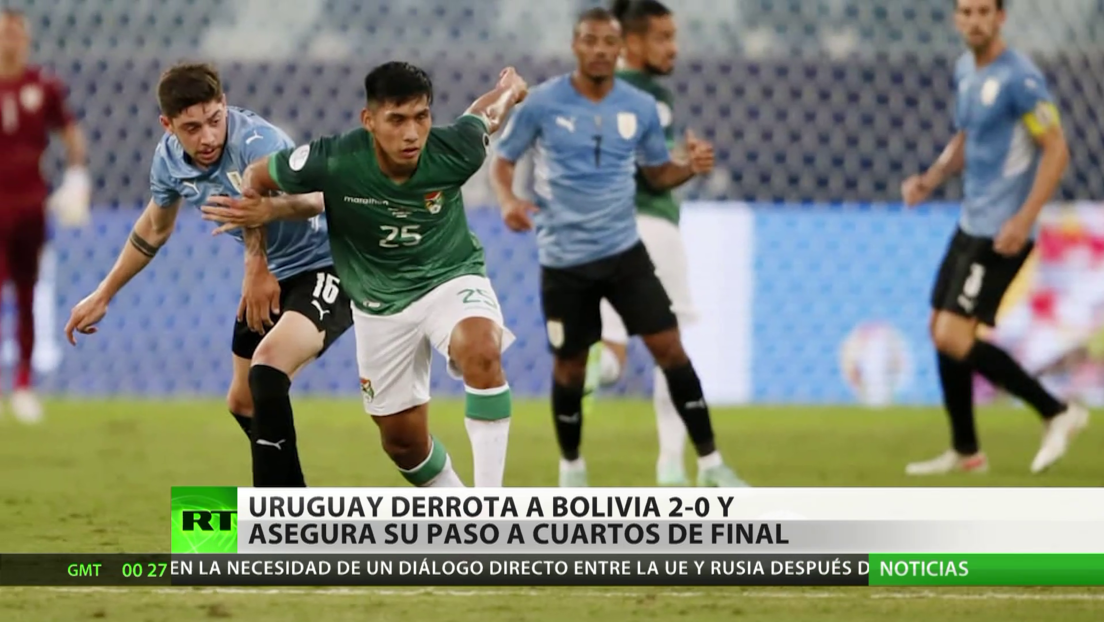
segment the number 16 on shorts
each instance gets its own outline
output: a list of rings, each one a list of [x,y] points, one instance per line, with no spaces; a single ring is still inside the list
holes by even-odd
[[[327,304],[333,304],[340,293],[340,281],[336,275],[318,271],[316,284],[312,294],[313,298]]]

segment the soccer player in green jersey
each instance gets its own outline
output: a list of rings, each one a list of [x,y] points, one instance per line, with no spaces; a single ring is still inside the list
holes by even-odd
[[[450,373],[463,378],[466,389],[466,426],[472,445],[476,487],[502,487],[512,399],[499,357],[515,338],[505,325],[497,297],[485,273],[483,248],[468,226],[460,187],[483,165],[489,140],[511,108],[527,95],[527,85],[511,67],[504,70],[495,88],[475,101],[454,124],[433,128],[430,107],[434,96],[431,80],[424,71],[408,63],[390,62],[373,69],[365,79],[367,106],[361,113],[362,127],[338,136],[326,137],[262,158],[248,167],[244,183],[250,190],[244,199],[216,198],[205,210],[208,219],[224,223],[221,229],[258,226],[271,220],[309,218],[324,209],[335,268],[352,303],[363,404],[379,427],[383,447],[409,482],[417,486],[462,487],[443,444],[427,431],[431,355],[434,348],[448,359]],[[274,192],[297,194],[322,192],[324,207],[288,209],[262,197]]]
[[[617,77],[650,94],[656,99],[659,117],[670,149],[675,152],[674,95],[658,78],[673,72],[677,53],[676,26],[671,10],[656,0],[615,0],[611,10],[621,24],[624,35],[624,46]],[[638,170],[636,178],[637,227],[661,282],[669,297],[680,326],[694,322],[695,314],[690,293],[686,253],[679,226],[680,206],[671,189],[659,190],[652,188]],[[656,366],[654,376],[653,400],[657,424],[659,452],[656,468],[657,483],[662,486],[682,486],[688,484],[684,463],[687,431],[671,398],[664,373]],[[619,381],[625,363],[629,336],[623,321],[606,299],[601,304],[602,340],[591,348],[587,372],[585,412],[593,409],[596,389]],[[696,140],[691,132],[685,137],[688,146]]]

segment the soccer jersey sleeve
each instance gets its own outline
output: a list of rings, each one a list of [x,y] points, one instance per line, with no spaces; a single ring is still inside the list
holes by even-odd
[[[482,117],[466,113],[450,125],[433,129],[435,164],[445,169],[450,177],[455,176],[460,184],[467,180],[481,168],[485,160],[489,141],[488,124]]]
[[[45,94],[45,103],[46,121],[51,129],[62,129],[73,123],[75,119],[66,102],[66,88],[59,79],[52,77],[47,77],[42,80]]]
[[[332,141],[327,138],[321,138],[294,148],[286,147],[270,155],[268,164],[270,175],[283,192],[291,194],[304,194],[321,191],[328,169],[328,158]]]
[[[647,106],[646,111],[642,120],[643,124],[643,134],[638,148],[640,165],[644,167],[660,166],[670,161],[670,155],[667,143],[667,137],[659,117],[656,105]]]
[[[249,130],[243,140],[243,155],[247,162],[253,162],[283,149],[288,149],[294,147],[294,143],[288,136],[278,129],[269,125],[257,125]]]
[[[1016,78],[1010,86],[1012,107],[1015,115],[1022,118],[1027,128],[1032,135],[1037,137],[1043,135],[1053,127],[1059,124],[1059,116],[1058,111],[1048,90],[1044,77],[1038,72],[1026,72]]]
[[[171,174],[164,153],[164,144],[160,143],[155,153],[151,164],[150,179],[150,191],[152,200],[159,206],[165,208],[172,206],[180,200],[181,196],[178,189],[177,181]]]
[[[528,101],[515,108],[496,147],[497,154],[504,159],[511,162],[517,162],[531,146],[538,136],[540,127],[539,113],[531,95]]]

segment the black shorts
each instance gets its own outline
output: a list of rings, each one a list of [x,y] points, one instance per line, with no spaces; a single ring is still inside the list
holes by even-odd
[[[280,306],[281,314],[291,311],[299,313],[311,320],[324,335],[323,347],[319,356],[353,325],[351,302],[340,287],[340,282],[331,266],[315,270],[309,270],[292,276],[280,281]],[[250,360],[264,336],[252,331],[243,320],[236,320],[234,327],[232,346],[233,355]]]
[[[604,297],[621,317],[630,335],[651,335],[677,327],[677,320],[672,310],[672,303],[656,274],[654,266],[642,242],[619,254],[582,265],[566,268],[541,267],[542,306],[551,349],[558,357],[571,357],[584,352],[601,338],[600,302]]]
[[[1034,243],[1029,241],[1020,253],[1012,257],[999,254],[993,248],[994,238],[970,236],[958,228],[950,243],[940,269],[932,292],[931,303],[933,309],[952,312],[967,318],[973,318],[989,326],[994,326],[1002,298],[1033,249]]]

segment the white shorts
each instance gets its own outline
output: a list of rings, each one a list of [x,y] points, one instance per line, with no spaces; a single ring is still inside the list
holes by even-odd
[[[647,215],[637,215],[638,231],[656,270],[656,274],[672,302],[672,309],[681,324],[689,324],[696,320],[696,314],[690,292],[687,255],[679,226],[669,220]],[[623,322],[610,303],[604,298],[601,302],[602,340],[623,344],[628,342],[628,334]]]
[[[468,318],[479,317],[493,320],[503,329],[501,347],[504,352],[515,340],[515,336],[505,325],[497,297],[489,280],[483,276],[465,275],[442,284],[399,313],[386,316],[371,315],[354,308],[353,315],[358,367],[365,411],[372,416],[388,416],[430,401],[430,376],[433,349],[447,358],[452,331],[458,323]],[[456,368],[450,363],[450,376],[459,377]]]

